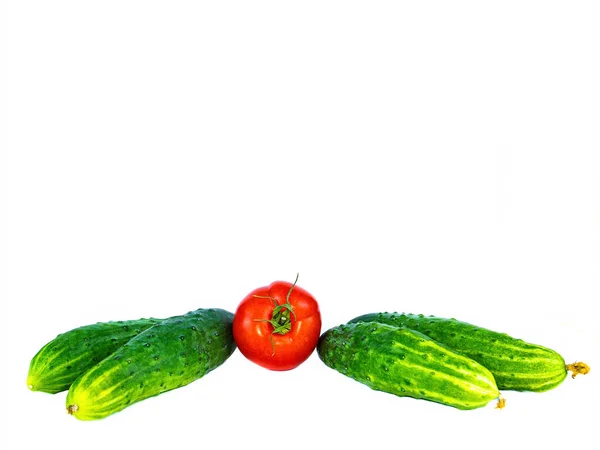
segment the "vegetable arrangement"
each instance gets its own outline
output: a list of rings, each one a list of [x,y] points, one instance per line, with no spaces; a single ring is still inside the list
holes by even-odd
[[[321,361],[327,366],[373,389],[402,397],[421,399],[465,410],[480,408],[496,399],[498,409],[506,406],[500,390],[544,392],[559,386],[571,371],[573,376],[589,373],[589,367],[580,361],[567,365],[561,355],[550,349],[461,321],[419,314],[379,313],[364,314],[321,333],[321,317],[318,303],[310,293],[297,285],[293,283],[278,281],[251,291],[240,303],[235,314],[219,308],[201,309],[164,319],[155,318],[97,323],[83,326],[61,334],[41,348],[31,360],[27,380],[28,389],[53,394],[67,390],[66,411],[80,420],[102,419],[140,401],[189,384],[222,365],[237,348],[250,361],[272,371],[291,370],[304,362],[316,350]]]
[[[569,370],[573,372],[573,378],[578,374],[586,374],[590,369],[583,363],[566,364],[561,355],[550,349],[513,338],[504,333],[496,332],[454,319],[420,315],[392,313],[373,313],[354,318],[349,322],[374,322],[414,329],[487,367],[492,373],[500,390],[508,390],[542,392],[552,389],[563,382]]]
[[[398,395],[425,399],[462,409],[471,409],[484,406],[492,399],[498,399],[497,408],[505,407],[505,399],[500,395],[499,390],[511,390],[541,392],[557,387],[571,370],[573,379],[578,374],[587,374],[590,369],[585,363],[579,362],[567,365],[562,357],[553,350],[464,322],[431,316],[393,313],[369,313],[355,318],[345,324],[328,330],[321,336],[317,349],[320,359],[328,366],[374,389]],[[479,384],[483,381],[487,381],[487,391]],[[479,392],[479,402],[476,396]]]

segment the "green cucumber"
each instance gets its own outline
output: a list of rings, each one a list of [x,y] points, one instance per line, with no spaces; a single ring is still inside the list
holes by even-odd
[[[498,407],[504,407],[504,400],[500,395],[493,376],[487,369],[475,361],[459,354],[416,331],[375,322],[369,323],[342,324],[328,330],[320,337],[317,349],[320,359],[329,367],[375,390],[389,393],[402,397],[411,397],[435,402],[465,410],[483,407],[492,400],[499,399]]]
[[[573,371],[573,377],[579,373],[586,374],[590,368],[583,363],[566,364],[562,356],[555,351],[545,347],[525,342],[505,334],[480,327],[454,319],[448,319],[439,317],[410,314],[387,313],[366,314],[352,319],[350,323],[364,322],[369,323],[374,322],[408,328],[418,331],[464,355],[475,360],[489,369],[494,376],[499,389],[506,390],[544,392],[554,388],[561,384],[566,377],[569,370]]]
[[[66,402],[68,413],[81,420],[89,420],[100,419],[122,410],[128,406],[145,399],[188,384],[200,378],[226,361],[236,348],[232,332],[233,313],[220,309],[199,309],[181,316],[169,318],[145,330],[75,380],[68,392]]]
[[[136,320],[103,322],[84,326],[59,334],[56,338],[44,345],[32,359],[30,363],[27,379],[27,385],[31,391],[39,391],[54,394],[68,389],[72,382],[95,364],[102,360],[131,339],[146,329],[160,322],[162,319],[149,318]]]

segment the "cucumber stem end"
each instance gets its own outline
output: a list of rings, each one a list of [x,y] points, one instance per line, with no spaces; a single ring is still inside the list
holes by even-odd
[[[578,374],[582,374],[584,375],[590,372],[590,367],[586,364],[582,362],[574,362],[576,363],[566,365],[566,370],[569,371],[573,372],[572,375],[573,380]]]
[[[506,401],[504,397],[500,394],[498,398],[498,400],[495,409],[502,409],[505,407],[506,403]]]

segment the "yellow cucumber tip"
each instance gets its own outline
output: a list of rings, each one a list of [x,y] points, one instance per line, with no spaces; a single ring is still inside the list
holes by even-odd
[[[499,395],[497,403],[495,409],[502,409],[506,406],[506,402],[505,398],[501,395]]]
[[[30,373],[27,378],[26,384],[29,390],[34,391],[38,390],[37,389],[37,384],[34,378],[33,378]]]
[[[566,365],[566,369],[569,371],[573,372],[572,375],[573,380],[578,374],[582,374],[584,375],[590,372],[590,367],[586,364],[582,362],[574,362],[576,363]]]

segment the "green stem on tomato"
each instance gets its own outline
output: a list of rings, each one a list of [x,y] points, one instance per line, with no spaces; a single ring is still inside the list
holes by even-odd
[[[254,321],[266,322],[270,323],[273,328],[270,337],[273,355],[275,351],[274,347],[273,334],[286,335],[291,329],[291,319],[290,312],[295,321],[296,317],[296,314],[289,300],[291,293],[297,282],[299,275],[298,273],[286,296],[286,302],[280,305],[273,297],[267,296],[263,296],[253,295],[258,298],[268,298],[274,301],[275,306],[272,314],[271,319],[254,319]]]

